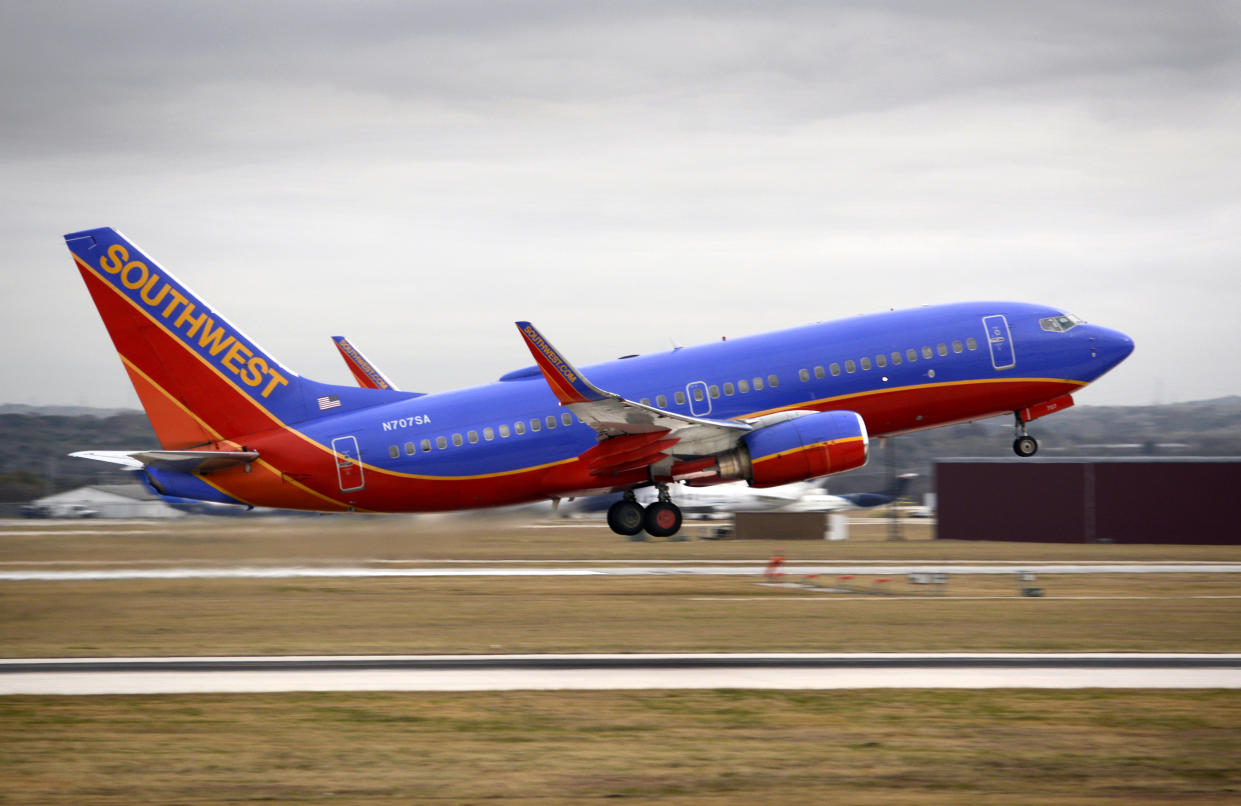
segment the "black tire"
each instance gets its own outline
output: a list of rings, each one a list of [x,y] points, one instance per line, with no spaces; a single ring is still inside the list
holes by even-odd
[[[669,537],[675,534],[680,528],[682,524],[682,514],[679,508],[674,504],[666,502],[657,502],[647,507],[644,514],[644,526],[646,531],[654,537]]]
[[[1015,439],[1013,443],[1013,449],[1016,455],[1024,458],[1033,456],[1037,453],[1038,447],[1038,443],[1033,437],[1027,436],[1023,436]]]
[[[614,532],[621,535],[632,536],[643,530],[644,522],[644,510],[642,506],[633,501],[621,500],[610,506],[607,513],[607,523]]]

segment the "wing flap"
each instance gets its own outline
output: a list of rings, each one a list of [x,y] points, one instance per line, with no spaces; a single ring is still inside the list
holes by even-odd
[[[661,460],[666,456],[666,452],[678,442],[677,438],[667,436],[666,431],[647,434],[637,434],[615,437],[604,440],[594,447],[580,455],[579,459],[586,462],[592,475],[598,477],[617,475],[626,471],[643,468]]]

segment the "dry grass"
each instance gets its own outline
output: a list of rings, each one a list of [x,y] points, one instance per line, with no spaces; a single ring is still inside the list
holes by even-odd
[[[1224,598],[1238,593],[1236,575],[1067,575],[1037,579],[1047,599],[1020,598],[1015,575],[952,577],[944,598],[900,578],[814,579],[816,584],[857,589],[858,597],[759,585],[757,577],[427,578],[0,582],[0,654],[10,657],[56,656],[305,653],[435,653],[649,651],[1235,651],[1241,646],[1241,599]],[[468,558],[491,562],[551,557],[563,562],[606,556],[622,561],[748,560],[760,566],[774,549],[768,544],[700,540],[678,543],[630,543],[594,526],[530,528],[496,520],[312,519],[283,522],[203,521],[168,525],[73,524],[0,537],[0,559],[6,568],[56,568],[163,565],[314,564]],[[1224,559],[1236,557],[1237,547],[1087,546],[976,544],[854,539],[842,544],[811,541],[780,546],[790,561],[961,559]],[[27,532],[49,528],[34,522]]]
[[[398,803],[474,803],[499,799],[516,804],[568,804],[615,798],[671,804],[821,803],[1012,804],[1229,803],[1241,796],[1241,695],[1231,692],[979,691],[789,692],[785,691],[577,692],[52,698],[0,698],[0,802],[45,804]]]
[[[603,799],[672,804],[818,803],[1009,804],[1232,803],[1241,797],[1241,693],[1226,691],[882,691],[827,692],[711,691],[340,694],[0,698],[0,804],[473,803],[494,800],[551,806]],[[1100,575],[1039,578],[1048,598],[1021,598],[1013,575],[952,578],[945,597],[891,595],[924,592],[900,579],[816,580],[863,591],[855,596],[759,585],[757,578],[667,577],[218,580],[0,583],[0,652],[7,656],[600,651],[1237,650],[1241,645],[1241,599],[1211,598],[1236,594],[1235,575]],[[76,534],[102,525],[0,527],[0,564],[9,568],[209,564],[353,564],[377,561],[537,561],[766,560],[774,545],[725,541],[630,543],[596,527],[524,528],[500,521],[326,519],[284,522],[103,525],[105,534]],[[1239,560],[1237,547],[1045,546],[987,543],[885,542],[883,524],[855,528],[848,543],[802,542],[780,546],[791,561],[1015,560]]]
[[[938,597],[848,596],[763,586],[748,578],[671,577],[193,580],[4,583],[0,588],[0,653],[12,657],[119,655],[701,651],[1236,651],[1241,645],[1241,598],[1186,598],[1236,592],[1235,580],[1221,576],[1169,578],[1148,575],[1118,578],[1068,576],[1038,580],[1048,594],[1103,596],[1141,594],[1149,599],[1033,599],[1018,597],[1014,578],[962,577],[949,583],[951,594],[996,595],[997,599]],[[903,581],[874,584],[860,577],[848,582],[860,589],[904,586]]]
[[[780,542],[697,539],[720,527],[717,522],[686,522],[686,541],[629,542],[594,521],[542,521],[508,517],[400,516],[244,520],[220,518],[164,523],[109,524],[101,521],[58,523],[32,521],[0,525],[0,562],[76,563],[145,561],[154,563],[323,562],[382,560],[556,561],[747,560],[762,562],[779,548],[791,559],[810,561],[925,561],[1241,561],[1241,546],[1186,546],[1103,544],[1046,544],[933,540],[933,524],[909,521],[901,525],[905,540],[887,541],[887,525],[880,519],[851,525],[847,541],[808,540]]]

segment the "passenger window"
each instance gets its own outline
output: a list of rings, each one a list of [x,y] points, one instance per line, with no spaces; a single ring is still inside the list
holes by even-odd
[[[479,440],[479,436],[477,430],[469,430],[467,435],[468,437],[468,441],[472,444],[477,444]]]
[[[798,376],[799,374],[799,379],[803,382],[808,382],[810,377],[808,370],[804,369],[799,369]]]
[[[839,376],[841,373],[841,366],[837,363],[832,363],[830,366],[830,371],[833,376]]]
[[[463,445],[463,439],[461,433],[453,433],[452,436],[452,444],[459,447]]]
[[[656,404],[657,408],[663,409],[667,409],[667,399],[665,395],[661,394],[656,396]]]
[[[410,441],[410,442],[405,443],[405,453],[408,455],[414,455],[416,452],[416,446],[414,442]]]
[[[735,392],[735,388],[733,382],[725,382],[723,385],[723,391],[725,396],[733,396]]]
[[[709,396],[713,399],[718,399],[720,396],[720,389],[718,385],[713,384],[709,386],[708,391]]]
[[[768,383],[769,387],[774,388],[778,387],[779,383],[778,375],[774,374],[768,375]]]
[[[421,441],[421,450],[424,452],[430,452],[432,449],[432,445],[431,440],[428,438]]]
[[[890,354],[891,356],[891,361],[894,366],[900,365],[902,363],[902,359],[901,355],[899,351],[894,351]]]
[[[485,427],[483,431],[483,437],[485,441],[490,441],[494,440],[494,430],[490,427]]]
[[[561,416],[561,421],[563,425],[568,426],[572,425],[572,416],[569,412],[564,412]]]
[[[966,344],[968,350],[973,351],[977,349],[977,340],[973,337],[968,337]]]
[[[400,454],[400,448],[396,445],[389,445],[389,451],[390,457],[394,459],[399,458]]]
[[[651,405],[651,402],[649,398],[644,397],[639,401],[642,405],[649,406]]]
[[[847,373],[854,373],[856,370],[856,365],[854,361],[850,359],[845,362],[845,369]]]
[[[536,418],[532,418],[530,421],[530,428],[531,432],[539,432],[541,429],[541,425],[540,420]]]
[[[738,381],[738,389],[740,393],[747,393],[750,391],[749,384],[747,380],[742,379]]]
[[[952,349],[955,354],[959,354],[963,352],[963,346],[961,340],[954,340],[952,343]]]
[[[683,391],[677,391],[674,396],[675,402],[679,405],[683,405],[686,403],[686,399],[685,395]]]
[[[554,415],[548,415],[544,418],[548,429],[553,429],[557,427],[556,419]]]
[[[906,357],[909,362],[917,362],[917,352],[913,348],[909,348],[906,352]]]
[[[694,400],[700,402],[704,399],[704,394],[701,386],[694,386],[691,393]]]
[[[922,346],[922,354],[923,358],[928,359],[932,358],[932,349],[928,346]]]
[[[759,391],[763,389],[763,382],[761,377],[754,377],[752,383],[754,391]]]
[[[864,357],[860,359],[861,369],[867,371],[871,369],[871,361],[869,357]]]
[[[518,421],[514,423],[514,431],[516,435],[521,435],[525,434],[526,430],[525,421]]]
[[[946,343],[938,343],[936,350],[938,355],[942,357],[948,355],[948,349]]]
[[[886,358],[883,354],[878,354],[875,358],[875,362],[877,367],[882,368],[886,367],[887,363]]]
[[[826,374],[823,366],[814,366],[814,372],[816,379],[824,379]]]
[[[498,426],[499,437],[504,438],[508,438],[510,435],[510,430],[507,424],[502,424]]]
[[[444,436],[438,436],[436,439],[436,445],[438,449],[446,449],[448,446],[447,438]]]

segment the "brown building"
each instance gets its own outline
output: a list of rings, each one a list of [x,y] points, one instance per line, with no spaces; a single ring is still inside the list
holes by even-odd
[[[936,463],[938,539],[1022,541],[1207,544],[1241,544],[1241,457],[1187,459],[1116,459],[1110,458],[999,460],[977,459],[945,459]]]

